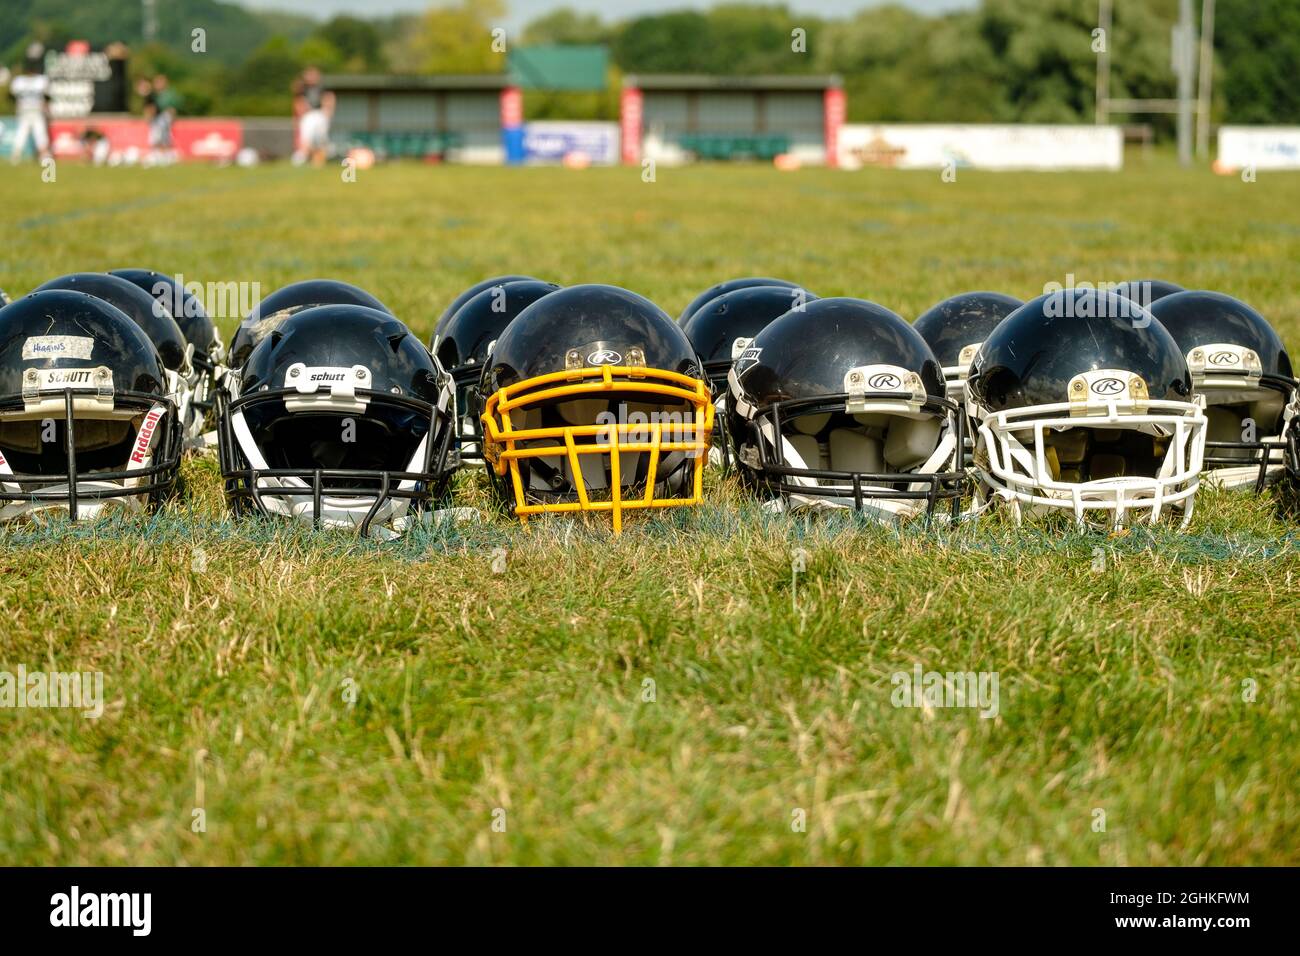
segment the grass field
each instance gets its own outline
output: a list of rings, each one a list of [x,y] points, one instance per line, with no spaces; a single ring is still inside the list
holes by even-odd
[[[0,864],[832,864],[1294,864],[1300,861],[1300,706],[1297,702],[1300,535],[1285,496],[1205,495],[1188,534],[1140,529],[1121,537],[1078,535],[1061,523],[892,532],[846,516],[814,521],[762,515],[714,472],[706,508],[633,523],[618,541],[583,524],[543,523],[528,533],[501,519],[421,529],[390,545],[224,517],[214,462],[187,463],[183,498],[163,514],[133,522],[0,531],[0,670],[103,671],[106,706],[98,721],[54,709],[0,710]],[[380,167],[344,184],[337,170],[92,170],[65,166],[50,184],[32,166],[3,171],[0,286],[19,294],[60,273],[142,265],[200,281],[260,282],[263,294],[291,280],[328,275],[365,285],[424,337],[459,288],[490,274],[522,271],[564,283],[607,281],[645,293],[673,314],[700,289],[735,274],[785,275],[821,294],[870,297],[910,318],[949,293],[987,287],[1029,298],[1050,281],[1159,277],[1247,298],[1300,349],[1300,177],[1262,174],[1256,183],[1185,171],[1161,156],[1119,174],[1057,175],[886,172],[780,174],[765,168],[662,169],[650,184],[637,171]],[[995,719],[968,709],[894,708],[891,674],[921,670],[996,672],[1001,696]],[[486,500],[480,476],[463,476],[463,504]],[[807,551],[806,571],[791,582],[795,550]]]

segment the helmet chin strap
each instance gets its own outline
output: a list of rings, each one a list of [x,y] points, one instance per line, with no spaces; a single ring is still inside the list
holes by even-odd
[[[278,477],[260,476],[256,479],[260,500],[269,512],[309,523],[315,519],[313,494],[309,483],[295,476]],[[377,495],[322,496],[320,522],[328,527],[359,528],[375,502]],[[372,535],[387,540],[400,536],[409,524],[409,499],[389,497],[376,512],[370,526]],[[242,410],[231,415],[231,424],[239,447],[253,470],[269,470],[268,465],[251,433]],[[426,433],[404,471],[413,472],[420,468],[431,433]],[[415,485],[415,479],[405,479],[396,486],[398,490],[412,490]],[[267,490],[297,493],[266,494]]]
[[[130,472],[143,471],[151,466],[153,455],[168,408],[162,404],[154,404],[141,420],[141,425],[124,468],[115,470]],[[143,511],[145,503],[140,495],[107,498],[90,498],[84,501],[78,499],[77,518],[92,520],[112,510],[124,510],[134,513]],[[0,523],[37,513],[62,510],[68,512],[68,500],[9,501],[0,508]],[[78,496],[95,492],[137,487],[143,479],[138,476],[124,479],[120,482],[99,480],[81,480],[76,483]],[[40,491],[51,496],[68,494],[70,487],[67,482],[60,484],[44,485]],[[9,493],[22,493],[21,485],[12,481],[0,481],[0,485]],[[0,454],[0,476],[13,476],[14,472],[6,459]]]

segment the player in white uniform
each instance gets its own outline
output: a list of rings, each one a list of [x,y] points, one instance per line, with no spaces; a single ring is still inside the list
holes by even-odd
[[[33,142],[39,156],[42,160],[49,157],[49,142],[46,101],[49,87],[48,77],[38,71],[37,65],[29,61],[23,74],[13,77],[9,85],[10,92],[16,103],[17,128],[15,134],[11,154],[11,162],[16,164],[22,156],[29,136]]]

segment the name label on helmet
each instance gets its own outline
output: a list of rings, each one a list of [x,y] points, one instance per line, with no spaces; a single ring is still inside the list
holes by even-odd
[[[143,464],[148,456],[154,435],[159,421],[164,413],[164,409],[154,408],[147,413],[141,425],[130,459],[133,464]]]
[[[372,374],[367,367],[360,365],[349,367],[307,366],[303,363],[295,363],[286,370],[285,387],[299,394],[285,399],[286,408],[291,411],[302,410],[312,407],[328,407],[338,410],[364,411],[367,399],[356,396],[357,389],[374,389]]]
[[[21,358],[25,360],[56,358],[87,360],[91,358],[94,342],[94,337],[66,335],[29,336],[23,343]]]

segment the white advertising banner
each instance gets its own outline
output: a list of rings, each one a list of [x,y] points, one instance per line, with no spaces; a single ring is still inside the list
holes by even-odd
[[[1218,134],[1218,160],[1215,167],[1229,171],[1251,168],[1262,170],[1300,169],[1300,126],[1222,126]]]
[[[971,168],[995,170],[1120,170],[1123,160],[1123,136],[1119,126],[1067,125],[912,124],[848,124],[840,130],[839,155],[841,168],[853,169],[868,165],[907,169]]]

